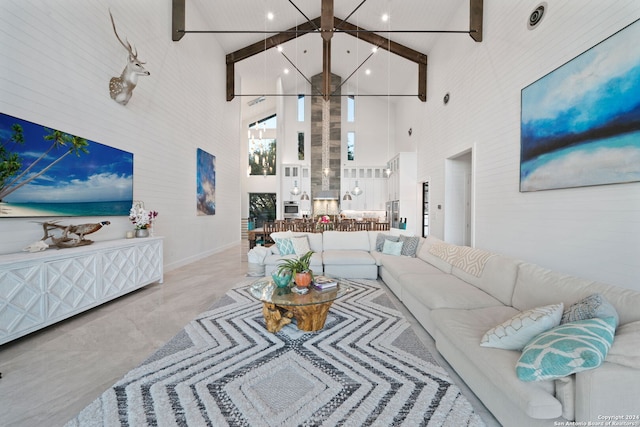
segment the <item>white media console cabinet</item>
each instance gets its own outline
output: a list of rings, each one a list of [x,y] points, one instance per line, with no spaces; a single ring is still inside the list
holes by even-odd
[[[82,312],[154,282],[163,283],[163,239],[159,237],[150,237],[96,242],[90,245],[75,248],[53,249],[35,253],[20,253],[0,255],[0,345]]]

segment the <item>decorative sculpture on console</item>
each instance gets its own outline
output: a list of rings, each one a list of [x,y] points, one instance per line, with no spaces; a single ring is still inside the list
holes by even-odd
[[[41,222],[45,234],[40,241],[33,243],[23,249],[24,251],[35,252],[44,250],[52,246],[59,248],[66,248],[82,246],[92,244],[92,240],[85,239],[85,235],[93,233],[99,230],[104,226],[109,225],[111,221],[102,221],[98,223],[91,223],[76,225],[64,225],[58,224],[58,221]],[[61,236],[55,236],[49,232],[53,230],[62,230]],[[44,242],[48,239],[51,239],[51,245]],[[70,237],[69,234],[74,235],[78,237]]]
[[[126,45],[118,36],[113,16],[109,11],[114,32],[118,40],[128,52],[128,62],[120,77],[115,77],[111,78],[109,85],[110,94],[111,98],[122,105],[126,105],[130,99],[133,91],[137,84],[138,76],[149,76],[150,72],[143,67],[144,62],[139,61],[137,57],[137,52],[127,40]]]

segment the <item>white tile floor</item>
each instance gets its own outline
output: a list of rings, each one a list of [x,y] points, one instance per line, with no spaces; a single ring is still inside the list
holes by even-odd
[[[62,426],[127,372],[139,364],[183,328],[188,322],[241,281],[246,280],[248,246],[243,244],[184,267],[166,273],[163,284],[154,284],[89,311],[0,347],[0,426]],[[448,367],[435,351],[432,339],[399,302],[399,307],[413,324],[420,337],[443,366]],[[500,426],[460,381],[456,380],[488,426]]]

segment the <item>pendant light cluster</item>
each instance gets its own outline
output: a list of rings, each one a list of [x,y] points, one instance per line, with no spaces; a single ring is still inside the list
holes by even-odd
[[[310,200],[310,198],[306,190],[301,192],[300,187],[299,189],[297,181],[294,181],[294,186],[295,187],[291,188],[290,193],[292,196],[296,196],[300,195],[300,200]]]

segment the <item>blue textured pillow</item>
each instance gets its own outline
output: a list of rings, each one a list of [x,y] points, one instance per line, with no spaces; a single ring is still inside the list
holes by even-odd
[[[521,356],[516,365],[516,374],[520,380],[528,382],[561,378],[582,371],[595,368],[602,364],[613,342],[615,333],[616,321],[614,317],[608,317],[604,319],[596,318],[563,324],[541,334],[531,340],[525,347]]]
[[[295,254],[295,249],[292,242],[290,238],[278,238],[274,239],[279,252],[280,252],[280,255],[286,255]]]
[[[416,254],[420,239],[418,236],[413,236],[399,235],[399,241],[403,242],[403,245],[401,255],[413,257],[416,257]]]
[[[595,293],[573,304],[567,308],[563,314],[560,324],[594,318],[599,318],[614,317],[616,320],[616,326],[619,322],[619,317],[615,308],[601,294]]]
[[[389,241],[395,242],[399,241],[399,237],[398,236],[394,236],[382,233],[378,233],[376,240],[376,251],[378,252],[382,252],[384,243],[387,240],[391,240]]]
[[[384,243],[382,253],[391,255],[400,256],[402,251],[403,244],[404,243],[399,241],[397,242],[393,242],[389,240],[385,240]]]

